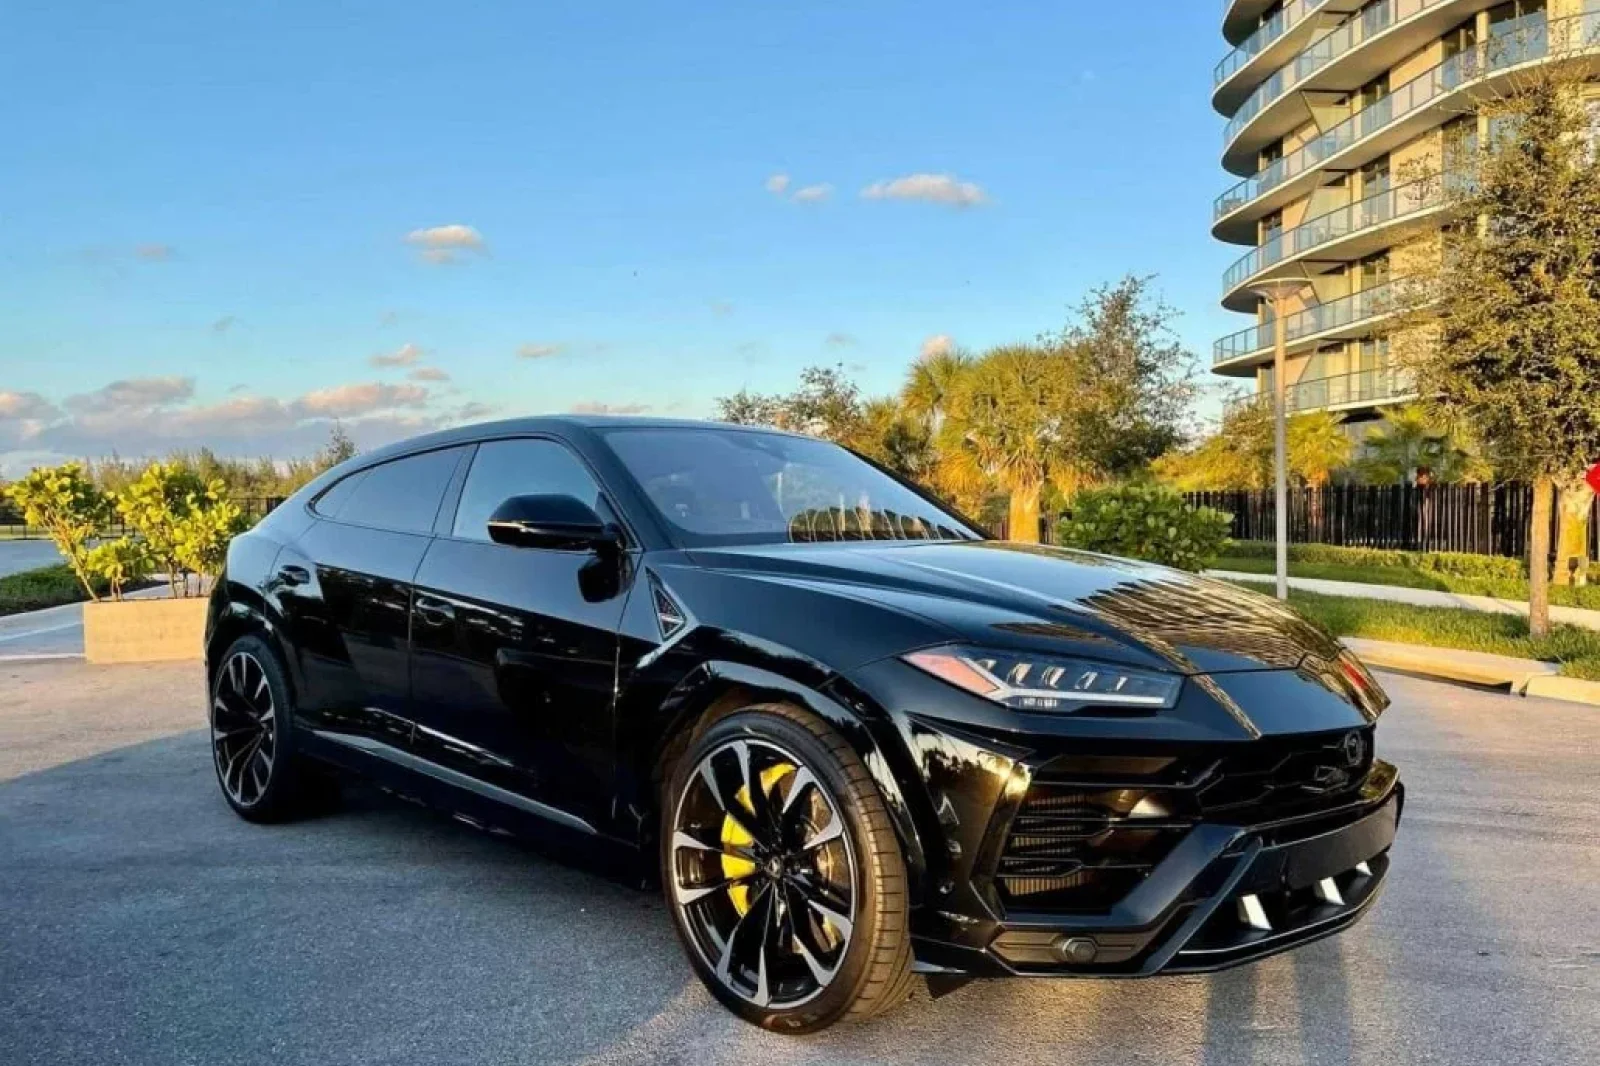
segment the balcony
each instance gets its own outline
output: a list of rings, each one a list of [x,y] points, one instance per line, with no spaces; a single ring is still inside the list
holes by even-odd
[[[1390,365],[1312,380],[1295,382],[1286,388],[1286,408],[1291,414],[1323,410],[1342,410],[1400,402],[1417,398],[1418,394],[1413,376],[1406,368]]]
[[[1411,372],[1400,366],[1386,365],[1375,368],[1290,383],[1285,391],[1285,408],[1290,415],[1324,410],[1344,411],[1414,400],[1419,395]],[[1231,398],[1223,404],[1228,412],[1248,404],[1270,405],[1272,401],[1271,391],[1265,391]]]
[[[1580,52],[1600,50],[1600,11],[1530,26],[1484,42],[1441,63],[1395,89],[1388,97],[1336,124],[1315,139],[1226,191],[1214,202],[1214,235],[1225,240],[1236,240],[1248,233],[1250,223],[1243,212],[1247,206],[1255,217],[1314,188],[1320,168],[1336,166],[1347,171],[1439,123],[1450,110],[1448,102],[1491,76],[1502,74],[1522,64]],[[1365,144],[1357,159],[1354,147]]]
[[[1224,305],[1234,310],[1251,311],[1255,300],[1247,292],[1248,286],[1279,265],[1287,266],[1317,249],[1340,261],[1352,260],[1393,243],[1393,234],[1388,232],[1392,226],[1445,206],[1447,182],[1427,179],[1392,188],[1313,218],[1282,233],[1243,256],[1227,269],[1224,279]],[[1286,271],[1273,271],[1274,276],[1292,276]]]
[[[1254,137],[1250,145],[1234,145],[1245,128],[1292,89],[1341,92],[1366,81],[1392,66],[1402,55],[1436,38],[1439,32],[1468,12],[1475,0],[1386,0],[1363,9],[1359,15],[1319,35],[1267,78],[1238,107],[1224,131],[1225,167],[1241,158],[1248,160],[1260,148]],[[1369,44],[1384,38],[1404,38],[1393,42],[1395,47],[1367,49],[1356,61],[1359,70],[1328,71],[1327,77],[1317,76]],[[1283,120],[1262,135],[1269,140],[1283,133]],[[1443,17],[1428,17],[1443,12]]]
[[[1322,303],[1291,315],[1285,321],[1286,344],[1291,351],[1367,324],[1399,310],[1408,279],[1396,279],[1344,297]],[[1220,339],[1214,343],[1213,362],[1214,367],[1270,353],[1274,342],[1274,321],[1270,318],[1261,324]]]
[[[1334,0],[1290,0],[1287,4],[1240,43],[1215,67],[1213,105],[1224,114],[1232,114],[1249,92],[1250,79],[1239,77],[1249,68],[1267,69],[1276,67],[1295,54],[1306,35],[1316,31],[1308,19]],[[1350,4],[1355,0],[1340,0],[1337,6]],[[1237,88],[1228,88],[1228,83],[1237,80]]]

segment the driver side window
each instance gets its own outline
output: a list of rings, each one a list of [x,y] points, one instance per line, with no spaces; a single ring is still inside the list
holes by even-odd
[[[535,439],[512,439],[482,443],[477,450],[463,488],[452,531],[453,537],[489,542],[487,527],[489,516],[509,497],[524,495],[567,495],[578,499],[605,517],[610,513],[602,502],[600,487],[580,461],[564,446],[551,440]]]

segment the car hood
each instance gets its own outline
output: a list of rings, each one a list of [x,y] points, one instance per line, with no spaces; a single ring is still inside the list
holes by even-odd
[[[956,638],[978,644],[1092,657],[1186,673],[1216,673],[1297,668],[1309,657],[1331,665],[1341,649],[1327,633],[1272,599],[1217,581],[1158,566],[1084,552],[996,541],[948,542],[863,542],[696,549],[695,563],[759,580],[801,584],[839,596],[882,603],[936,622]]]

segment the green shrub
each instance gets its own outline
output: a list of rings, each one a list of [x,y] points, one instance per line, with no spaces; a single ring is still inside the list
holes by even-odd
[[[143,542],[125,536],[114,540],[102,542],[87,553],[86,568],[108,588],[113,599],[120,600],[124,589],[141,581],[149,575],[153,564],[148,550]]]
[[[7,493],[23,514],[26,523],[44,529],[89,597],[98,600],[99,594],[86,567],[90,541],[101,529],[111,514],[109,499],[95,487],[79,463],[68,463],[54,468],[39,468],[7,487]]]
[[[103,580],[88,574],[90,586],[86,587],[68,563],[61,564],[0,576],[0,615],[39,610],[89,599],[91,588],[96,599],[108,591]]]
[[[1196,571],[1208,565],[1226,545],[1232,517],[1218,510],[1188,506],[1181,494],[1165,485],[1131,484],[1082,491],[1074,498],[1071,515],[1060,522],[1060,541],[1064,545]]]
[[[1291,544],[1288,550],[1290,562],[1337,565],[1364,568],[1402,568],[1461,577],[1526,579],[1526,570],[1522,560],[1506,557],[1454,552],[1419,552],[1313,544]],[[1229,557],[1275,559],[1275,546],[1269,541],[1239,541],[1230,543],[1226,553]]]

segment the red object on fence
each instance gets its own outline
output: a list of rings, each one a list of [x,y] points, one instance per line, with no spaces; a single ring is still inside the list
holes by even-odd
[[[1596,463],[1588,472],[1586,476],[1587,483],[1594,489],[1597,494],[1600,494],[1600,463]]]

